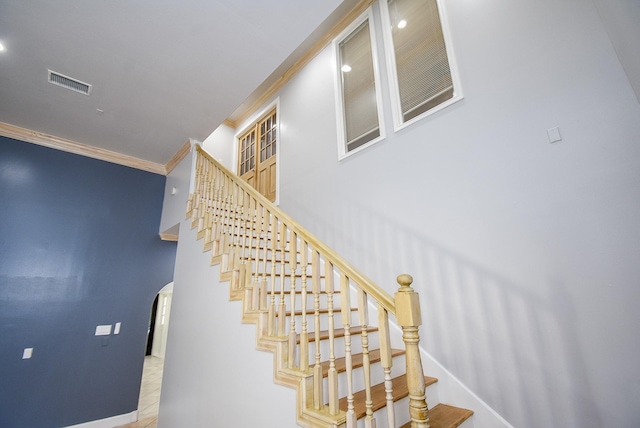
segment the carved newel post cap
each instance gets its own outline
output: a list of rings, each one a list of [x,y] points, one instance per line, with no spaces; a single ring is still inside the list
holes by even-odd
[[[418,294],[411,287],[413,280],[412,276],[405,274],[401,274],[396,278],[400,286],[399,291],[395,294],[396,312],[396,316],[399,324],[403,327],[418,327],[421,323],[421,319]]]
[[[410,275],[406,274],[402,274],[397,277],[397,281],[398,283],[401,287],[399,291],[406,292],[407,292],[411,291],[411,287],[410,287],[413,281],[413,277]]]

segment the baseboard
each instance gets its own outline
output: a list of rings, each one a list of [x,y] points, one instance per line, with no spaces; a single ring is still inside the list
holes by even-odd
[[[63,427],[66,428],[111,428],[130,423],[137,421],[137,410],[130,413],[126,414],[119,415],[107,418],[83,423],[71,426]]]

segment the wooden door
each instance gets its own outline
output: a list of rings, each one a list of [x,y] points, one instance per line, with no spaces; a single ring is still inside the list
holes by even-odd
[[[239,145],[239,176],[252,186],[256,188],[256,155],[255,151],[256,135],[256,129],[254,127],[240,138]]]
[[[274,110],[261,119],[239,139],[239,145],[239,172],[241,177],[271,201],[275,201],[276,197],[276,155],[278,135],[277,134],[277,120],[276,111]]]

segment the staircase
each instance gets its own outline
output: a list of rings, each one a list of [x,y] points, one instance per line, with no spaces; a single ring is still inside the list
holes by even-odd
[[[242,320],[257,325],[257,349],[274,353],[274,382],[297,389],[297,424],[307,427],[428,427],[435,428],[472,427],[472,411],[440,403],[428,409],[425,391],[432,391],[438,379],[424,376],[420,359],[418,329],[421,322],[418,296],[410,287],[412,279],[408,274],[397,277],[400,287],[394,298],[390,296],[251,187],[208,155],[201,147],[196,146],[197,154],[187,212],[206,251],[211,251],[213,264],[220,264],[221,279],[230,282],[230,300],[242,300]],[[395,318],[402,332],[389,322],[389,315]]]

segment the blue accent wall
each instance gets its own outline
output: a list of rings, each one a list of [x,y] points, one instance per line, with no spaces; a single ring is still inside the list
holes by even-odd
[[[132,412],[137,406],[151,303],[156,293],[173,278],[176,244],[159,240],[158,232],[166,177],[6,138],[0,136],[0,428],[57,428]],[[94,336],[96,325],[122,323],[120,335]],[[34,347],[32,359],[22,359],[23,348]]]

